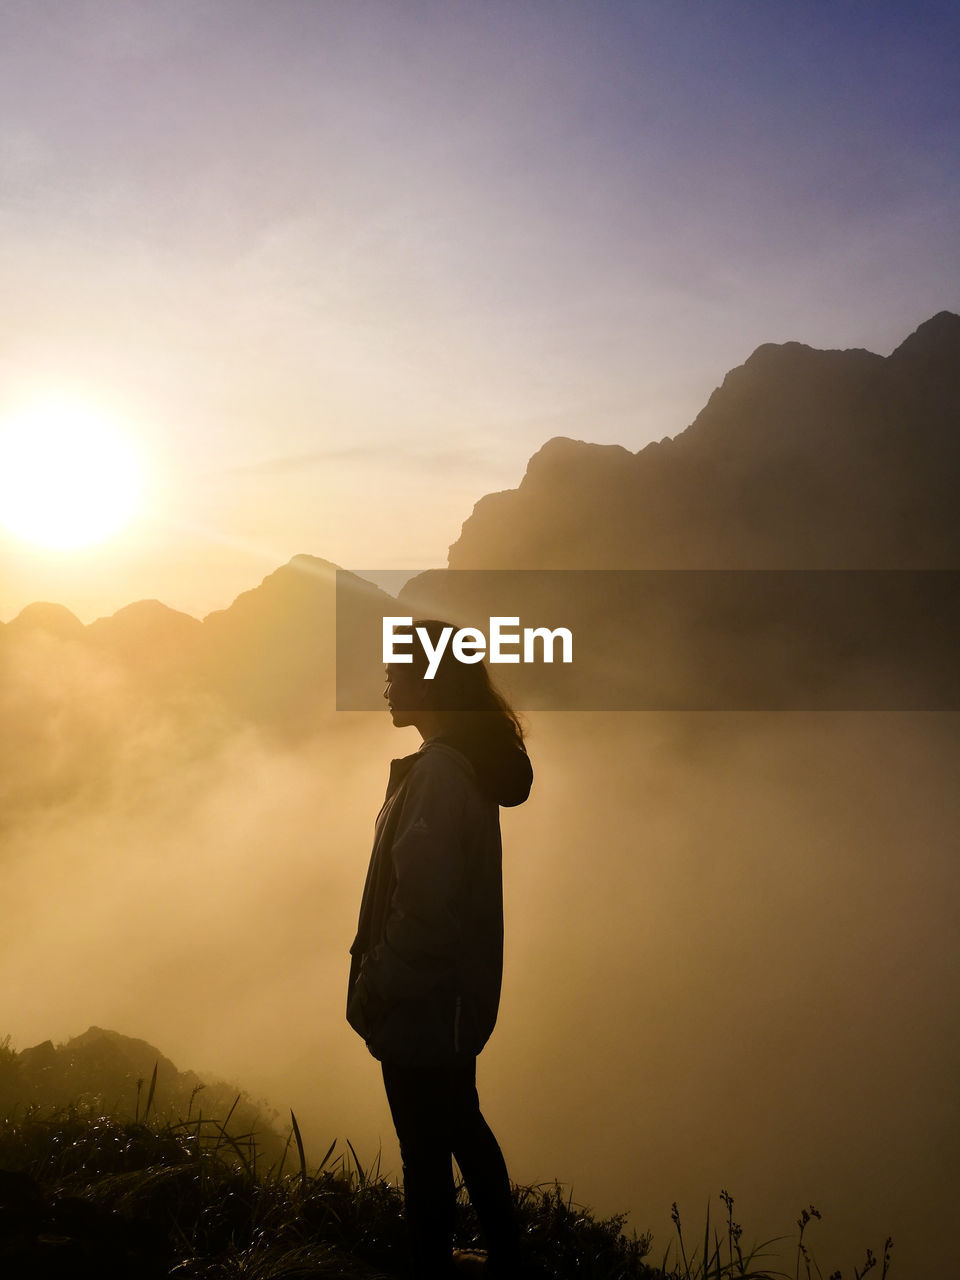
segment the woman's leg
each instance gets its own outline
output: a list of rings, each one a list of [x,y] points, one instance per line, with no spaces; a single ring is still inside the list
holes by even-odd
[[[449,1070],[401,1067],[385,1061],[381,1065],[387,1097],[398,1138],[403,1166],[405,1213],[411,1253],[412,1275],[419,1280],[433,1280],[450,1275],[455,1212],[455,1189],[452,1169],[453,1083]]]
[[[516,1274],[520,1232],[508,1172],[499,1144],[481,1113],[476,1085],[476,1058],[453,1069],[453,1089],[454,1093],[452,1149],[466,1185],[488,1249],[490,1274],[507,1277]]]
[[[481,1114],[476,1086],[476,1058],[470,1058],[451,1066],[438,1068],[408,1068],[385,1062],[381,1064],[386,1092],[400,1146],[404,1177],[405,1211],[415,1278],[429,1280],[449,1274],[455,1218],[455,1191],[450,1154],[455,1156],[470,1196],[488,1251],[491,1277],[518,1275],[517,1258],[520,1234],[506,1165],[498,1142]]]

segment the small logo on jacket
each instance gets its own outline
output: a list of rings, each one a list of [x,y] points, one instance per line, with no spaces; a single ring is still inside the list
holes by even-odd
[[[411,829],[412,832],[429,832],[429,827],[422,815],[413,825]]]

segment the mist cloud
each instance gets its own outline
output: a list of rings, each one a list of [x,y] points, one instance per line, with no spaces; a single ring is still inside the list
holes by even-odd
[[[673,1198],[696,1217],[705,1198],[728,1185],[749,1228],[766,1235],[785,1228],[811,1199],[824,1210],[820,1255],[847,1266],[863,1244],[893,1233],[901,1258],[936,1259],[937,1229],[922,1239],[918,1225],[947,1214],[957,1187],[951,1152],[959,1138],[951,1101],[959,1044],[949,1013],[957,998],[956,882],[951,833],[957,829],[955,716],[926,714],[548,714],[529,717],[536,782],[529,804],[503,815],[507,945],[501,1022],[479,1065],[488,1109],[516,1181],[564,1180],[600,1211],[633,1210],[633,1222],[665,1241]],[[18,1047],[104,1025],[155,1043],[178,1064],[228,1078],[284,1109],[292,1104],[314,1149],[346,1135],[371,1160],[382,1140],[385,1169],[400,1170],[377,1067],[343,1020],[346,963],[372,831],[390,759],[418,745],[374,715],[343,715],[314,736],[288,743],[202,699],[170,704],[146,696],[99,654],[66,660],[69,646],[47,639],[19,669],[22,709],[47,695],[47,709],[15,724],[9,692],[5,720],[25,749],[7,760],[8,809],[2,860],[5,1015]]]

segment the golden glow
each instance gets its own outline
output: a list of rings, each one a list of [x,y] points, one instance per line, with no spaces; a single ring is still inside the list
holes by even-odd
[[[139,508],[142,487],[140,466],[132,448],[120,433],[96,414],[80,406],[63,403],[47,403],[16,414],[0,428],[0,522],[20,538],[43,547],[78,548],[100,542],[123,527]]]

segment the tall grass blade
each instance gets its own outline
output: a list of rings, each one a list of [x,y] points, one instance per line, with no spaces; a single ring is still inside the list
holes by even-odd
[[[147,1101],[144,1116],[144,1122],[148,1118],[154,1099],[157,1080],[158,1066],[158,1062],[155,1062],[148,1093]]]
[[[224,1121],[223,1122],[223,1127],[225,1130],[236,1108],[240,1101],[241,1095],[239,1092],[230,1108]]]
[[[333,1153],[338,1139],[335,1138],[317,1167],[318,1172],[322,1170]]]
[[[301,1188],[305,1192],[307,1184],[307,1174],[304,1148],[299,1126],[294,1113],[291,1108],[291,1119],[297,1146],[300,1164]]]
[[[357,1173],[358,1184],[361,1189],[365,1187],[366,1183],[366,1179],[364,1171],[360,1163],[355,1150],[349,1139],[345,1139],[353,1157]]]
[[[274,1181],[278,1183],[281,1181],[284,1167],[286,1159],[293,1136],[292,1130],[287,1136],[283,1150],[278,1161],[273,1164],[268,1171],[265,1178],[267,1182]]]
[[[710,1218],[710,1203],[708,1199],[706,1210],[706,1216],[702,1263],[703,1275],[709,1280],[707,1273],[709,1264],[709,1240]]]
[[[666,1280],[667,1274],[667,1263],[672,1243],[668,1242],[663,1258],[661,1266],[661,1274],[662,1280]]]

